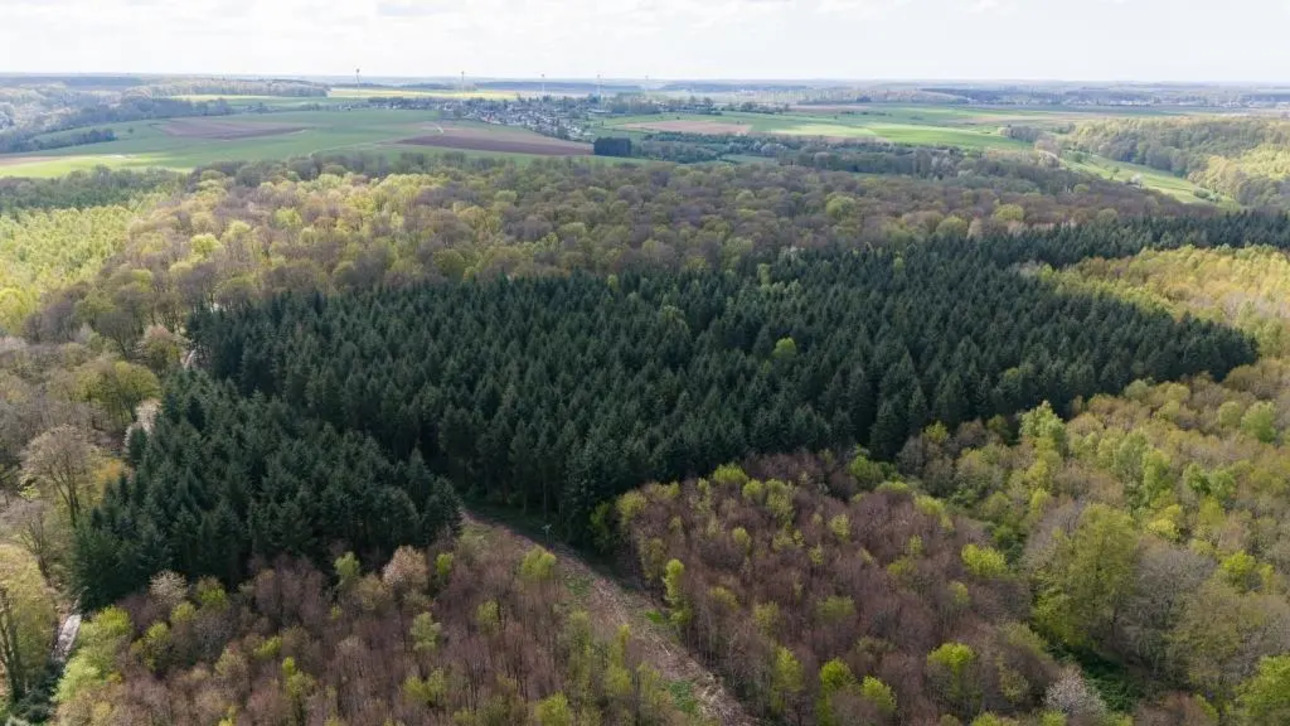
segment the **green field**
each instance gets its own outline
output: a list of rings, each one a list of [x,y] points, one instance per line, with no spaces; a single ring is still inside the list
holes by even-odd
[[[1237,204],[1229,199],[1221,198],[1217,193],[1209,192],[1209,199],[1203,199],[1196,192],[1206,193],[1201,187],[1184,178],[1145,166],[1116,161],[1103,157],[1085,154],[1081,162],[1067,157],[1063,162],[1070,168],[1105,178],[1125,182],[1137,178],[1144,187],[1164,193],[1186,203],[1217,203],[1225,207],[1238,208]]]
[[[27,155],[0,155],[0,176],[52,177],[102,165],[117,168],[143,168],[156,167],[184,170],[222,161],[279,159],[331,151],[374,151],[393,155],[407,151],[430,153],[448,151],[433,147],[397,144],[399,140],[426,134],[438,117],[432,112],[377,109],[290,112],[210,118],[211,122],[249,129],[299,127],[291,132],[231,139],[205,138],[174,135],[166,130],[171,121],[130,122],[107,126],[116,132],[118,141],[65,148]],[[472,156],[495,158],[532,158],[526,155],[481,151],[465,151]],[[455,126],[489,126],[454,122]]]
[[[999,134],[1001,124],[996,114],[985,114],[973,109],[946,107],[866,107],[863,112],[821,111],[817,113],[798,112],[782,114],[728,112],[720,115],[679,114],[621,117],[605,120],[603,127],[606,131],[634,131],[629,126],[672,121],[742,125],[750,128],[751,132],[844,139],[886,140],[893,143],[940,146],[958,146],[967,148],[1021,150],[1030,146]]]

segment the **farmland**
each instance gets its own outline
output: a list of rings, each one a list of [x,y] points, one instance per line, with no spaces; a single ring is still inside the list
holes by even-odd
[[[428,129],[429,133],[411,138],[400,140],[399,144],[438,148],[499,153],[530,154],[540,156],[575,156],[591,154],[591,145],[542,136],[521,129],[511,128],[492,128],[482,125],[448,124],[444,125],[434,124]]]
[[[0,176],[50,177],[102,165],[117,168],[157,167],[184,170],[225,160],[270,160],[322,152],[374,152],[393,155],[409,151],[451,150],[473,156],[522,160],[543,156],[588,155],[591,148],[532,132],[557,133],[560,126],[570,126],[573,137],[585,142],[597,136],[626,136],[639,141],[658,133],[715,136],[782,136],[833,144],[868,142],[931,147],[956,147],[976,152],[1031,153],[1033,142],[1006,132],[1011,125],[1059,135],[1083,121],[1116,116],[1164,115],[1153,109],[1003,107],[889,103],[796,105],[773,113],[703,107],[703,101],[668,102],[663,113],[641,114],[599,111],[595,100],[509,101],[515,93],[341,87],[324,97],[241,96],[224,99],[207,95],[183,96],[192,103],[227,101],[234,115],[108,124],[104,127],[116,140],[0,156]],[[1067,168],[1117,181],[1138,183],[1192,204],[1204,200],[1203,192],[1191,181],[1144,167],[1110,161],[1088,152],[1062,160]],[[755,156],[724,160],[744,164]],[[400,104],[380,101],[391,96],[402,98]],[[57,134],[35,140],[57,140]]]
[[[376,151],[395,154],[407,151],[424,151],[437,147],[479,151],[489,156],[499,153],[548,153],[553,140],[524,130],[465,123],[455,124],[459,130],[470,129],[471,143],[454,145],[400,142],[427,137],[427,124],[437,120],[436,113],[382,109],[360,110],[292,111],[263,115],[241,114],[226,118],[121,123],[107,126],[116,133],[118,141],[44,151],[37,155],[0,155],[0,176],[55,177],[77,170],[104,165],[115,168],[163,168],[186,170],[210,163],[232,160],[271,160],[331,151]],[[487,137],[495,133],[502,137],[499,145],[490,144]]]

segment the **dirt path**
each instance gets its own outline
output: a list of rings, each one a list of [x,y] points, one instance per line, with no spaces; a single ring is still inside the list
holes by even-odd
[[[717,677],[696,660],[667,628],[650,620],[645,614],[659,607],[647,595],[627,587],[588,566],[573,549],[555,540],[539,542],[503,522],[467,514],[464,518],[466,523],[503,530],[529,547],[539,544],[557,555],[565,577],[578,586],[585,610],[611,635],[621,624],[628,624],[643,650],[643,658],[659,669],[667,681],[684,681],[692,684],[693,694],[703,715],[725,726],[752,726],[757,723]]]

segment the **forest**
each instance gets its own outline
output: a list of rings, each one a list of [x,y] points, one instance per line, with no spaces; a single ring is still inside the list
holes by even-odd
[[[206,167],[189,175],[102,171],[55,181],[0,183],[5,338],[0,343],[0,626],[0,663],[10,715],[63,724],[689,723],[1074,725],[1280,723],[1290,674],[1284,491],[1290,398],[1283,390],[1290,217],[1182,206],[1153,192],[989,155],[879,148],[864,151],[876,177],[807,164],[715,166],[476,161],[459,156],[339,156]],[[55,647],[60,622],[79,610],[87,618],[70,653]]]
[[[691,703],[678,706],[662,673],[642,655],[642,643],[626,624],[608,633],[563,585],[563,564],[552,552],[479,527],[468,527],[459,539],[424,549],[400,546],[381,567],[364,567],[352,553],[343,553],[323,567],[284,557],[237,589],[227,590],[214,578],[187,579],[167,570],[157,573],[140,593],[100,611],[84,628],[83,641],[57,691],[60,725],[168,723],[347,724],[354,726],[381,726],[392,723],[497,726],[528,723],[553,726],[581,723],[646,724],[707,724]]]
[[[1218,376],[1255,358],[1245,337],[1209,324],[1148,314],[1108,298],[1054,295],[1037,281],[989,263],[988,247],[950,238],[895,251],[790,256],[745,277],[707,273],[478,282],[351,296],[281,298],[261,307],[194,317],[188,329],[199,358],[215,377],[234,381],[244,395],[280,397],[295,410],[343,429],[366,431],[400,457],[419,450],[428,465],[478,497],[555,514],[570,537],[582,538],[589,513],[601,502],[643,481],[680,477],[749,455],[862,444],[887,459],[933,419],[948,424],[1007,413],[1050,400],[1061,407],[1076,397],[1117,390],[1138,378],[1170,379],[1207,369]]]
[[[1103,120],[1081,124],[1068,139],[1072,146],[1117,160],[1140,164],[1186,177],[1203,186],[1230,196],[1243,205],[1286,207],[1290,202],[1290,188],[1285,181],[1290,175],[1290,156],[1286,151],[1290,141],[1290,124],[1282,119],[1253,116],[1218,118],[1205,117],[1161,120]]]

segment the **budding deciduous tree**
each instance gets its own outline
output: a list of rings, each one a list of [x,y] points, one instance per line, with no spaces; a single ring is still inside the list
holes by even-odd
[[[75,427],[65,425],[56,427],[38,436],[29,443],[22,456],[22,473],[25,481],[58,498],[66,509],[72,525],[75,526],[93,483],[93,472],[99,451],[89,440],[85,432]]]
[[[0,545],[0,664],[3,668],[11,700],[18,700],[28,692],[43,672],[57,626],[57,616],[52,598],[33,558],[21,549],[7,545]]]

